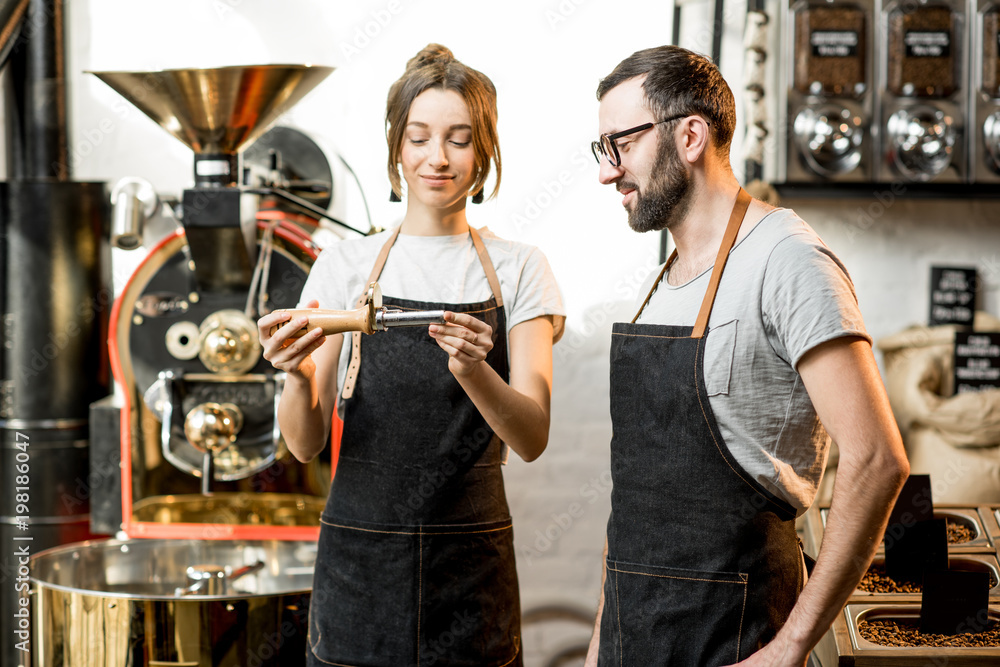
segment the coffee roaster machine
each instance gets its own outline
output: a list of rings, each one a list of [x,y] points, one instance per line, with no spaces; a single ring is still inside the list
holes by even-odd
[[[242,183],[254,170],[240,161],[240,151],[260,136],[269,124],[329,74],[330,68],[299,66],[263,66],[152,72],[101,72],[96,75],[194,150],[195,187],[185,191],[175,210],[181,225],[157,242],[130,278],[111,312],[109,343],[112,370],[121,389],[122,529],[129,537],[273,538],[277,527],[285,537],[309,538],[318,518],[299,511],[325,495],[326,485],[317,466],[300,466],[288,456],[276,424],[275,407],[281,392],[281,378],[262,357],[255,320],[274,309],[294,306],[318,249],[310,238],[325,211],[287,190]],[[142,218],[155,213],[157,196],[144,184],[128,180],[113,189],[112,235],[119,245],[138,245]],[[273,171],[280,170],[282,155],[275,149]]]
[[[175,201],[159,196],[148,182],[126,178],[112,188],[111,240],[116,247],[148,250],[113,303],[108,324],[108,353],[118,392],[91,405],[91,523],[121,539],[72,544],[36,555],[32,564],[34,665],[105,667],[133,664],[215,667],[304,664],[306,624],[319,519],[331,477],[331,456],[302,465],[287,452],[275,417],[284,379],[262,356],[255,320],[274,309],[294,307],[318,250],[316,239],[321,228],[340,236],[362,232],[328,214],[333,182],[321,150],[305,135],[290,128],[266,128],[333,71],[318,66],[268,65],[203,69],[93,73],[194,151],[194,185]]]

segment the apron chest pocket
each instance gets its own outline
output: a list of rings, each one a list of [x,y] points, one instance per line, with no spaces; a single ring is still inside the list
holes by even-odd
[[[706,572],[636,564],[608,559],[605,598],[609,601],[602,616],[602,631],[611,630],[613,655],[607,656],[609,665],[726,665],[738,662],[742,656],[740,642],[742,637],[749,576],[741,573]],[[677,645],[667,646],[649,639],[669,636],[684,638]]]
[[[708,396],[729,395],[733,363],[736,346],[738,320],[731,321],[713,328],[707,334],[705,346],[705,362],[704,371],[706,387]]]

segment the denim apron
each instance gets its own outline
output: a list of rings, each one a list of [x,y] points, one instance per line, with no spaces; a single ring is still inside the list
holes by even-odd
[[[356,333],[345,389],[344,429],[335,478],[322,518],[309,623],[309,666],[341,665],[383,667],[445,665],[491,666],[520,665],[520,608],[511,523],[500,467],[505,448],[447,367],[447,355],[421,326],[363,337]],[[474,315],[492,326],[494,344],[485,361],[508,382],[506,323],[500,288],[491,260],[476,230],[469,230],[494,295],[487,301],[471,304],[424,302],[387,297],[382,302],[389,308],[424,310],[442,309]],[[368,282],[377,280],[399,229],[383,247]]]
[[[614,430],[611,446],[612,510],[608,525],[608,556],[600,634],[600,667],[671,665],[686,667],[735,664],[771,640],[787,618],[803,584],[802,558],[794,526],[795,511],[788,503],[767,491],[739,465],[723,440],[708,399],[704,376],[705,332],[722,272],[751,199],[741,188],[722,243],[705,298],[694,327],[634,324],[677,254],[671,256],[632,323],[614,324],[611,354],[611,412]]]

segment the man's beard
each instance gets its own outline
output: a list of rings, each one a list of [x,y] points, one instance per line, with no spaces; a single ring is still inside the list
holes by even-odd
[[[685,216],[690,206],[690,176],[682,164],[671,136],[660,140],[657,158],[651,171],[651,178],[646,192],[640,193],[636,185],[628,183],[620,183],[618,187],[627,187],[635,189],[636,193],[634,208],[628,209],[628,223],[633,230],[640,233],[663,230],[672,226]]]

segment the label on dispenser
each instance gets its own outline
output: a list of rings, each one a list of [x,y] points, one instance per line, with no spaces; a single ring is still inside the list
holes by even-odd
[[[950,57],[950,32],[937,30],[910,30],[905,32],[904,43],[907,57]]]
[[[992,388],[1000,388],[1000,333],[955,332],[954,358],[955,390],[956,394],[974,392]]]
[[[929,325],[934,325],[955,324],[969,326],[973,324],[977,278],[976,268],[931,267],[931,292]]]
[[[859,40],[859,32],[847,30],[814,30],[810,35],[810,44],[812,48],[812,55],[819,57],[856,57]]]
[[[228,176],[230,173],[230,165],[228,161],[224,160],[198,160],[195,165],[196,175],[201,177]]]

